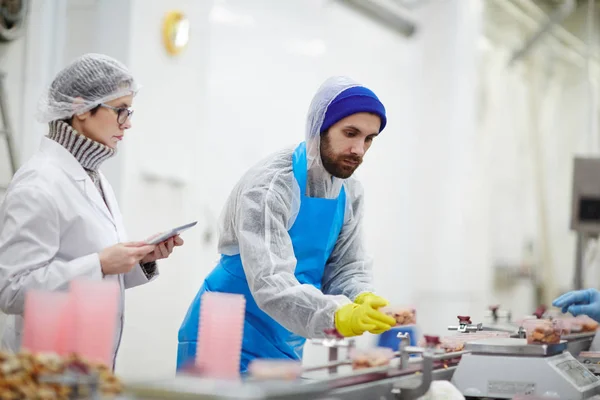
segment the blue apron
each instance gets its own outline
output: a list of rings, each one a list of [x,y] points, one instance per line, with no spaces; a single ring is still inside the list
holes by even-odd
[[[252,360],[256,358],[267,358],[301,360],[305,338],[290,332],[270,317],[258,307],[249,289],[239,254],[232,256],[222,255],[219,263],[206,279],[189,308],[186,316],[179,330],[178,340],[177,369],[192,365],[195,359],[201,295],[206,291],[242,294],[246,297],[246,305],[240,370],[243,374]],[[307,170],[306,151],[306,143],[301,143],[293,152],[293,172],[301,193],[301,200],[299,213],[289,232],[297,262],[295,272],[295,276],[301,284],[308,284],[320,289],[325,265],[334,247],[344,222],[345,202],[345,192],[343,186],[337,199],[310,198],[305,195]]]

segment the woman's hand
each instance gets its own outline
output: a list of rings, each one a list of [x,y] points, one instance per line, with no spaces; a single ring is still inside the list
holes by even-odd
[[[175,247],[181,246],[185,243],[179,235],[172,237],[161,243],[157,244],[153,252],[145,256],[141,261],[142,264],[148,263],[162,259],[165,259],[169,257],[173,251]]]
[[[130,242],[128,243],[120,243],[102,250],[99,254],[101,268],[104,275],[115,275],[129,272],[135,267],[140,260],[154,254],[155,250],[155,245],[149,245],[143,242]]]

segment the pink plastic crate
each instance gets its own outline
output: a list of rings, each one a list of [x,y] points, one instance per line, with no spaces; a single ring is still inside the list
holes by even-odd
[[[72,320],[65,319],[66,327],[72,326],[72,350],[80,356],[90,361],[103,363],[108,366],[113,366],[112,354],[115,346],[116,330],[118,314],[118,307],[120,300],[120,293],[118,283],[114,281],[98,281],[78,280],[71,283],[71,299]]]
[[[239,372],[245,308],[245,299],[243,295],[212,292],[207,292],[202,295],[197,347],[196,366],[202,375],[220,379],[235,379],[239,377]]]
[[[57,353],[61,355],[69,355],[74,352],[73,343],[74,325],[73,307],[71,299],[72,297],[70,293],[68,293],[68,300],[60,317],[59,326],[59,334],[57,346]]]
[[[24,327],[22,344],[22,348],[34,353],[41,352],[52,352],[62,355],[66,354],[63,344],[65,340],[64,336],[65,332],[62,326],[62,322],[68,311],[69,294],[67,293],[36,290],[29,290],[25,296],[24,319]]]

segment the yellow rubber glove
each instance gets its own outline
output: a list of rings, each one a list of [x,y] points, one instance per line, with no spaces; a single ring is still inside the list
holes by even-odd
[[[357,304],[371,304],[374,309],[378,309],[388,305],[389,301],[381,297],[369,292],[364,292],[357,296],[354,301]],[[368,331],[374,334],[380,334],[388,330],[390,328],[384,328],[382,329],[376,329]],[[395,322],[394,322],[392,326],[395,326]],[[373,306],[374,303],[377,306]]]
[[[345,337],[361,335],[365,332],[377,333],[381,333],[390,329],[396,323],[395,319],[376,310],[388,303],[382,299],[374,299],[370,301],[362,304],[351,303],[343,306],[336,311],[335,316],[335,325],[338,332]]]
[[[355,298],[354,303],[358,304],[362,304],[366,302],[369,302],[374,301],[378,304],[380,303],[384,303],[381,307],[387,306],[389,303],[387,300],[381,297],[369,292],[365,292],[360,294]]]

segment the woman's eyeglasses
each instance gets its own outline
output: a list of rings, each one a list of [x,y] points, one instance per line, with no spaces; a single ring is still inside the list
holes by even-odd
[[[117,122],[121,125],[125,123],[131,116],[133,113],[135,111],[129,108],[119,107],[114,107],[106,104],[100,103],[99,106],[113,110],[117,115]]]

